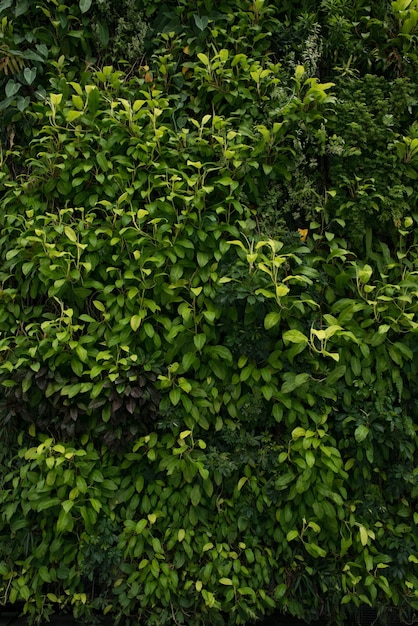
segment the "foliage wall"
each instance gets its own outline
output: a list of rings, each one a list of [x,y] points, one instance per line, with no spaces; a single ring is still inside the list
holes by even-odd
[[[121,2],[117,15],[106,0],[63,5],[57,0],[42,0],[35,8],[25,0],[0,2],[1,173],[0,264],[0,585],[2,602],[23,603],[23,610],[34,622],[65,610],[90,623],[107,614],[124,624],[242,624],[277,609],[305,619],[340,624],[360,606],[393,607],[407,620],[418,610],[417,457],[417,213],[415,188],[418,162],[416,55],[418,4],[410,0],[380,3],[324,1],[320,3],[228,2]]]

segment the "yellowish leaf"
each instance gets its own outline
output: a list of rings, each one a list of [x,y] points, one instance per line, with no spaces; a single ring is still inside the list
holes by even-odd
[[[306,229],[298,228],[298,231],[300,235],[300,240],[303,242],[305,242],[307,238],[309,231],[309,229]]]

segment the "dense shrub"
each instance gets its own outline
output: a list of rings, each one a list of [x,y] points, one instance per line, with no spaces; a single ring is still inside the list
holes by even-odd
[[[304,3],[303,13],[294,14],[294,3],[239,2],[232,12],[229,3],[146,2],[137,40],[133,41],[132,16],[140,15],[136,3],[124,2],[124,17],[103,13],[107,3],[82,1],[68,7],[46,1],[34,12],[25,1],[15,6],[6,0],[0,10],[7,13],[2,29],[21,51],[6,63],[17,86],[32,59],[42,84],[22,105],[19,87],[6,87],[9,108],[2,139],[0,183],[0,520],[0,585],[4,602],[20,602],[33,622],[63,609],[90,622],[108,612],[122,623],[242,624],[276,608],[308,620],[320,617],[336,625],[363,603],[383,609],[390,604],[410,619],[418,607],[416,508],[418,489],[415,412],[417,389],[417,215],[413,186],[417,176],[416,87],[406,72],[393,72],[389,63],[368,64],[360,54],[354,20],[372,33],[366,3]],[[122,57],[105,66],[107,56],[129,48],[135,58],[143,44],[148,55],[125,74]],[[407,45],[413,46],[415,8],[408,2],[396,25],[410,29]],[[337,22],[344,31],[346,48],[334,47],[332,26]],[[49,52],[40,60],[27,56],[40,44]],[[10,25],[21,11],[21,42]],[[82,39],[82,55],[75,44],[65,59],[63,46]],[[343,55],[354,45],[353,68]],[[90,56],[100,67],[85,67]],[[33,15],[33,40],[27,28]]]
[[[3,0],[0,4],[0,110],[1,114],[0,131],[4,145],[23,142],[32,136],[33,119],[30,113],[30,102],[43,102],[49,87],[49,78],[65,71],[68,80],[77,79],[84,69],[94,64],[101,66],[110,59],[122,66],[129,66],[129,72],[139,67],[144,59],[144,46],[148,27],[143,13],[132,0],[122,0],[114,9],[112,3],[105,0],[82,0],[65,4],[47,0],[41,0],[35,7],[27,0]]]

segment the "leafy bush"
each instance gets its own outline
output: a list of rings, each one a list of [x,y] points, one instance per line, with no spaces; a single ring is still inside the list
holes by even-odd
[[[364,242],[364,233],[371,228],[376,240],[384,240],[392,248],[396,246],[397,232],[404,219],[417,210],[413,189],[413,181],[417,174],[415,161],[409,157],[406,146],[408,135],[413,134],[416,103],[416,87],[407,79],[399,79],[391,83],[379,76],[367,74],[359,80],[346,77],[338,81],[336,89],[338,94],[333,115],[326,130],[332,138],[335,148],[331,144],[327,149],[328,183],[336,192],[326,208],[331,215],[342,217],[350,224],[352,241]],[[404,152],[399,146],[405,146]],[[372,133],[373,142],[369,141]]]
[[[122,63],[129,66],[130,71],[139,66],[143,59],[145,42],[148,26],[144,18],[143,8],[138,8],[138,3],[131,0],[124,0],[116,6],[109,0],[98,0],[92,5],[92,9],[89,15],[89,22],[88,27],[92,34],[93,43],[100,56],[99,62],[102,66],[106,61],[114,62],[116,59]]]
[[[5,181],[2,222],[2,273],[4,306],[1,323],[6,334],[1,342],[5,358],[0,365],[7,390],[2,412],[4,425],[22,418],[30,421],[35,411],[39,416],[39,425],[70,436],[97,427],[99,432],[112,430],[121,441],[149,428],[155,420],[160,396],[156,380],[184,359],[182,374],[194,365],[205,379],[204,363],[213,368],[218,360],[229,359],[229,350],[211,350],[224,342],[217,322],[223,314],[215,299],[222,280],[222,262],[229,248],[228,239],[240,237],[240,228],[255,228],[247,197],[259,192],[254,184],[264,154],[263,171],[286,171],[285,158],[287,150],[275,142],[275,137],[287,138],[284,124],[241,126],[239,119],[207,114],[200,120],[190,117],[179,133],[171,118],[178,97],[164,98],[160,90],[145,88],[144,78],[124,84],[119,73],[106,66],[91,84],[57,81],[63,93],[51,93],[47,103],[33,108],[42,123],[27,152],[25,178]],[[310,82],[304,100],[295,98],[293,109],[306,116],[311,98],[314,106],[326,97],[323,85]],[[251,78],[258,88],[271,79],[269,72]]]
[[[48,74],[53,67],[55,72],[65,64],[79,71],[81,59],[89,54],[89,35],[85,36],[84,29],[86,22],[79,4],[63,5],[46,0],[40,2],[36,9],[26,0],[3,0],[0,5],[1,26],[0,31],[0,91],[2,98],[0,105],[2,116],[0,129],[4,143],[10,136],[22,132],[16,128],[16,121],[27,127],[28,121],[26,114],[31,101],[43,101],[48,87]],[[26,131],[30,136],[30,128]],[[10,141],[13,146],[14,138]]]
[[[2,527],[0,533],[3,558],[0,569],[8,601],[24,600],[24,610],[31,618],[70,608],[75,616],[89,621],[99,612],[110,613],[128,623],[130,614],[150,625],[171,619],[188,623],[193,615],[193,623],[242,623],[275,607],[309,619],[323,610],[336,623],[343,623],[345,602],[409,604],[416,608],[416,578],[409,569],[417,549],[411,532],[416,516],[412,503],[401,497],[401,505],[385,507],[370,493],[357,489],[356,459],[341,455],[331,434],[333,425],[326,407],[324,415],[310,408],[310,428],[291,425],[285,417],[280,423],[280,438],[264,437],[252,459],[234,450],[235,467],[224,473],[218,463],[211,470],[205,439],[196,439],[190,430],[159,434],[155,431],[136,441],[132,452],[116,457],[86,441],[81,449],[41,436],[14,456],[4,455],[2,473]],[[285,377],[281,393],[297,409],[319,384],[302,374]],[[361,444],[369,436],[360,425],[347,436]],[[339,374],[337,366],[328,376],[329,386],[319,385],[326,396]],[[298,330],[285,333],[286,341],[296,341]],[[231,433],[238,427],[229,424]]]
[[[41,4],[34,33],[49,36],[41,92],[24,103],[25,135],[12,136],[10,126],[19,120],[17,99],[12,99],[2,150],[0,230],[0,545],[0,583],[4,602],[21,602],[33,622],[64,609],[90,623],[108,612],[122,623],[242,624],[276,608],[308,620],[321,616],[338,625],[360,605],[391,606],[411,617],[418,608],[416,566],[418,476],[416,458],[417,215],[412,189],[416,176],[416,87],[408,78],[367,74],[360,60],[351,73],[348,62],[323,83],[317,76],[331,71],[332,37],[324,34],[341,8],[347,47],[357,34],[350,19],[369,10],[365,4],[321,3],[320,11],[308,1],[294,19],[294,2],[277,7],[260,0],[239,3],[233,13],[229,4],[167,2],[157,16],[155,2],[142,5],[148,21],[147,62],[124,75],[122,62],[88,70],[77,52],[66,61],[51,23],[71,46],[86,24],[83,54],[92,54],[94,17],[104,48],[107,32],[119,42],[114,13],[100,23],[102,4],[83,1],[60,10],[55,3]],[[29,5],[22,1],[22,61],[9,59],[6,64],[18,82],[27,51],[40,44],[27,40]],[[18,50],[7,0],[1,4],[10,49]]]
[[[116,12],[107,0],[81,0],[75,3],[60,4],[51,0],[43,0],[34,7],[28,0],[4,0],[0,4],[0,86],[2,119],[0,125],[1,140],[6,144],[20,143],[31,135],[33,120],[29,112],[31,102],[41,102],[45,100],[50,78],[65,71],[68,79],[74,78],[91,63],[102,65],[110,58],[119,61],[121,65],[129,65],[130,70],[140,65],[144,54],[144,45],[147,27],[143,14],[131,0],[126,0],[118,4]]]

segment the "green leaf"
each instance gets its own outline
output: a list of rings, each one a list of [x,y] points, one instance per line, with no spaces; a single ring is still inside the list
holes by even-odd
[[[202,312],[206,320],[207,321],[212,324],[215,320],[216,319],[216,315],[215,311],[212,311],[206,310]]]
[[[192,389],[192,386],[189,381],[182,377],[181,376],[178,380],[179,387],[185,392],[189,394]]]
[[[56,93],[51,93],[49,96],[52,107],[56,107],[61,103],[63,95],[62,93],[54,94]]]
[[[200,487],[197,483],[192,489],[190,496],[191,502],[193,506],[198,506],[199,503],[201,499],[201,494]]]
[[[48,568],[44,565],[43,565],[39,567],[38,572],[40,577],[43,582],[50,583],[51,581],[51,576],[50,576]]]
[[[57,497],[53,497],[55,498],[51,498],[38,501],[34,507],[38,512],[41,511],[45,510],[58,505],[61,504],[61,499]]]
[[[172,389],[171,389],[169,393],[170,400],[173,406],[175,406],[179,403],[181,396],[181,389],[177,387]]]
[[[74,500],[67,500],[63,502],[62,501],[62,506],[63,510],[67,513],[68,512],[73,508],[74,504]]]
[[[194,335],[193,340],[196,347],[199,352],[203,348],[206,342],[206,335],[203,333],[199,334]]]
[[[30,68],[26,67],[24,70],[23,74],[26,81],[28,85],[32,84],[36,77],[37,72],[36,68]]]
[[[404,357],[408,359],[412,359],[413,357],[413,353],[411,349],[404,343],[397,341],[393,344],[393,350],[394,349],[395,349],[401,353]],[[392,346],[390,346],[389,351],[390,349]]]
[[[305,437],[306,433],[306,431],[304,428],[300,427],[296,427],[292,432],[292,437],[293,439],[297,439],[301,437]]]
[[[360,524],[359,527],[360,540],[362,545],[365,546],[368,544],[368,534],[367,530],[364,526]]]
[[[217,180],[217,184],[218,183],[224,186],[230,186],[231,190],[236,190],[239,185],[238,181],[234,181],[231,177],[225,176]],[[231,242],[228,243],[238,243],[235,241]]]
[[[264,327],[267,331],[273,327],[279,323],[281,318],[281,313],[279,312],[269,312],[264,319]]]
[[[76,376],[81,377],[83,373],[83,365],[78,358],[74,357],[72,357],[70,363],[71,368],[76,375]]]
[[[285,583],[281,583],[281,584],[277,586],[274,592],[274,598],[277,600],[281,599],[287,592],[288,591],[287,584]]]
[[[211,346],[206,348],[205,353],[212,358],[219,359],[223,361],[227,361],[228,363],[232,363],[233,359],[231,351],[225,346],[217,345],[215,346]]]
[[[83,494],[88,492],[88,487],[86,481],[83,476],[79,475],[77,475],[76,480],[76,485],[80,493],[84,493]]]
[[[204,267],[208,263],[210,259],[210,255],[208,253],[204,252],[197,252],[197,260],[199,267]]]
[[[354,435],[355,433],[355,439],[357,443],[360,443],[366,439],[369,433],[369,429],[367,426],[363,425],[359,425],[356,429]]]
[[[13,387],[17,385],[17,382],[13,380],[9,379],[8,379],[1,381],[1,383],[4,387],[9,388]]]
[[[29,374],[28,376],[25,377],[22,382],[22,389],[23,393],[26,393],[30,388],[32,384],[32,379]]]
[[[229,51],[226,49],[221,49],[219,52],[219,57],[223,64],[224,63],[228,60],[229,55]]]
[[[135,488],[138,493],[141,493],[143,489],[145,481],[144,478],[144,476],[140,475],[139,475],[135,483]]]
[[[135,533],[137,534],[141,534],[144,530],[146,527],[148,523],[147,519],[143,519],[139,520],[135,527]]]
[[[207,27],[209,22],[209,17],[205,16],[200,17],[199,15],[195,14],[193,16],[196,25],[199,30],[202,31]]]
[[[65,116],[66,121],[70,123],[74,121],[82,116],[82,112],[80,111],[71,110],[67,112]]]
[[[326,381],[328,385],[333,386],[334,386],[337,381],[338,380],[343,376],[345,375],[346,371],[346,367],[345,365],[341,365],[336,367],[328,374]]]
[[[280,298],[285,296],[289,293],[290,289],[285,285],[281,284],[276,286],[276,294],[277,298]]]
[[[14,80],[10,79],[6,84],[5,89],[6,97],[9,98],[13,97],[19,90],[21,86],[21,85],[15,82]]]
[[[255,597],[256,596],[255,592],[252,588],[248,587],[242,587],[237,589],[238,593],[240,593],[240,595],[250,595]]]
[[[204,65],[209,66],[210,64],[209,59],[206,55],[202,53],[198,53],[197,56],[198,58]]]
[[[71,97],[74,105],[78,111],[83,111],[84,107],[84,102],[81,96],[77,95],[78,94],[73,94]]]
[[[295,69],[295,78],[297,81],[301,81],[300,80],[305,73],[305,69],[303,65],[297,65]]]
[[[46,597],[52,602],[54,603],[58,603],[58,599],[56,595],[53,593],[49,592]]]
[[[109,168],[109,166],[105,155],[104,152],[97,152],[96,155],[96,159],[99,165],[103,172],[106,172]]]
[[[109,42],[109,31],[108,26],[106,22],[103,22],[99,21],[101,22],[96,22],[96,31],[102,48],[108,47],[107,46]]]
[[[297,530],[295,529],[290,531],[289,531],[286,536],[287,543],[288,542],[290,542],[299,537],[299,534]]]
[[[139,315],[133,315],[130,319],[130,325],[133,331],[136,332],[140,326],[143,319],[143,316]]]
[[[20,15],[24,15],[28,10],[29,6],[29,0],[17,0],[16,5],[15,12],[15,16],[16,18],[20,16]],[[3,0],[3,1],[0,5],[0,13],[6,7],[11,6],[12,2],[9,0]]]
[[[281,490],[285,489],[295,478],[295,475],[291,472],[287,472],[276,479],[274,484],[276,489]]]
[[[283,384],[281,390],[284,393],[291,393],[291,392],[305,383],[309,380],[310,376],[308,373],[302,373],[297,375],[291,374],[289,377]]]
[[[243,478],[242,476],[238,482],[237,488],[240,492],[242,488],[247,481],[248,479],[245,475]]]
[[[92,0],[79,0],[79,5],[81,13],[86,13],[90,8],[92,4]]]
[[[88,109],[91,114],[94,115],[98,112],[99,108],[100,100],[100,95],[99,91],[97,87],[92,88],[94,89],[89,90],[88,95]],[[89,0],[90,2],[91,4],[91,0]]]
[[[373,273],[373,270],[371,266],[367,264],[365,264],[363,268],[358,270],[357,274],[359,279],[362,284],[367,284],[371,277]]]
[[[284,340],[289,342],[298,344],[301,343],[308,343],[308,337],[305,336],[301,331],[294,329],[284,332],[283,334],[283,338]]]
[[[94,510],[98,513],[99,513],[102,507],[102,505],[101,501],[96,498],[90,498],[90,502]]]
[[[266,384],[261,387],[261,390],[266,400],[269,401],[272,397],[274,393],[276,390],[276,388],[274,384]]]
[[[61,510],[56,525],[56,529],[58,533],[66,532],[70,532],[73,528],[74,522],[72,517],[70,513],[65,511],[66,510]]]
[[[76,348],[75,349],[77,355],[82,362],[86,362],[88,357],[88,353],[87,351],[81,344],[77,344]]]
[[[321,557],[325,557],[326,555],[327,554],[325,550],[316,544],[310,543],[305,543],[304,546],[306,550],[312,557],[316,558]]]
[[[19,111],[23,112],[29,105],[30,101],[29,95],[23,98],[22,96],[18,96],[16,101],[16,105]]]
[[[187,352],[189,353],[184,354],[182,358],[182,368],[183,366],[185,372],[187,372],[193,364],[196,357],[196,354],[192,352]]]
[[[93,300],[93,304],[99,311],[103,312],[105,311],[105,307],[103,303],[102,302],[97,300]]]

